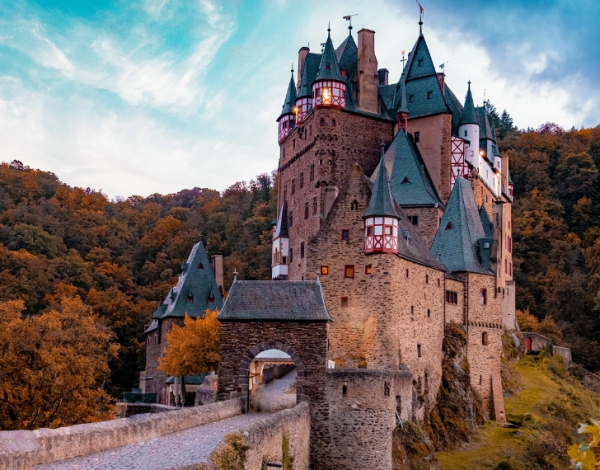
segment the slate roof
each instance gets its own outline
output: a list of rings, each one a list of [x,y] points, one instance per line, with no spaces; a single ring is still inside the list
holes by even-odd
[[[293,108],[295,107],[296,99],[296,88],[293,76],[292,74],[288,88],[280,116],[277,119],[278,122],[284,115],[289,114],[294,114]]]
[[[397,84],[391,84],[389,85],[381,85],[378,87],[379,95],[381,99],[381,114],[390,118],[394,119],[395,102],[396,90]]]
[[[201,385],[203,382],[205,378],[205,374],[200,374],[198,375],[186,375],[185,378],[185,384],[188,385]],[[174,384],[174,379],[176,379],[172,376],[169,376],[167,380],[164,382],[167,384]]]
[[[486,112],[484,107],[475,107],[475,113],[477,122],[480,128],[480,140],[485,139],[494,140],[492,134],[492,128],[490,119]]]
[[[340,68],[330,36],[328,36],[323,53],[317,74],[314,81],[321,80],[337,80],[345,83],[345,80],[341,73]]]
[[[296,99],[306,97],[312,97],[312,83],[316,76],[321,60],[321,54],[308,53],[305,60],[302,73],[301,82],[299,85],[298,93]]]
[[[288,223],[287,200],[284,200],[277,222],[276,228],[274,233],[273,240],[281,237],[285,238],[289,238]]]
[[[224,304],[219,294],[218,287],[202,242],[198,242],[192,249],[187,261],[183,264],[177,285],[170,290],[166,298],[154,313],[153,318],[158,319],[169,317],[184,317],[186,314],[191,317],[203,317],[206,310],[220,309]],[[209,303],[209,299],[213,295],[214,303]],[[193,298],[192,302],[188,302],[188,295]]]
[[[486,237],[493,239],[494,229],[494,225],[489,216],[485,207],[486,206],[482,206],[479,210],[480,219],[482,223],[482,226]]]
[[[452,272],[472,272],[486,274],[494,274],[483,265],[480,258],[478,240],[485,238],[485,234],[475,201],[471,183],[458,176],[451,194],[439,228],[431,248],[433,254],[440,257],[441,262]]]
[[[473,100],[470,88],[470,81],[468,89],[461,119],[459,125],[470,124],[478,124],[475,113],[475,109],[474,107]]]
[[[421,33],[411,52],[409,53],[407,63],[405,69],[407,72],[407,80],[412,80],[416,78],[419,78],[430,75],[436,76],[436,71],[430,53],[423,34]],[[422,62],[419,64],[420,59]]]
[[[217,317],[218,321],[306,321],[311,322],[332,321],[326,309],[319,281],[243,281],[235,280],[230,290],[225,303]]]
[[[438,204],[444,206],[437,193],[426,169],[420,153],[411,136],[399,131],[386,152],[386,161],[392,164],[390,183],[392,194],[396,202],[402,206],[411,205],[431,205]]]
[[[409,113],[407,98],[406,87],[406,74],[403,73],[397,85],[395,101],[396,102],[394,115],[402,113]]]
[[[357,67],[358,57],[358,48],[351,34],[348,35],[348,36],[336,50],[335,53],[341,70],[346,70],[348,80],[353,77]]]
[[[390,187],[390,184],[387,172],[383,150],[383,143],[382,146],[382,153],[377,174],[375,178],[369,205],[364,217],[381,216],[387,216],[399,218],[394,202]]]

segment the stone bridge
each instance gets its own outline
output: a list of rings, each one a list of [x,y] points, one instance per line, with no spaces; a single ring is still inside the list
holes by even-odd
[[[116,420],[52,429],[41,429],[34,431],[0,431],[0,469],[30,469],[51,470],[73,469],[134,470],[216,469],[210,454],[228,449],[223,440],[228,433],[240,434],[249,448],[244,469],[261,470],[263,459],[279,464],[282,460],[282,443],[284,434],[289,441],[290,453],[295,459],[294,469],[308,470],[310,420],[308,403],[302,403],[294,408],[273,414],[257,413],[242,414],[242,399],[233,399],[198,407],[153,414],[142,414]]]

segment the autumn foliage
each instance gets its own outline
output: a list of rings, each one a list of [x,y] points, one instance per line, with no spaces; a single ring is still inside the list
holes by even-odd
[[[167,348],[164,355],[160,360],[159,369],[172,376],[205,374],[210,371],[217,371],[219,363],[220,333],[220,323],[216,318],[218,311],[213,312],[206,310],[204,318],[192,318],[186,315],[183,328],[174,324],[170,332],[166,334]]]
[[[78,297],[65,297],[57,308],[37,316],[23,317],[24,302],[20,300],[0,303],[0,430],[50,428],[105,420],[114,417],[110,397],[100,386],[110,374],[109,361],[117,356],[118,346],[114,342],[114,334],[106,327],[100,324],[98,316]]]

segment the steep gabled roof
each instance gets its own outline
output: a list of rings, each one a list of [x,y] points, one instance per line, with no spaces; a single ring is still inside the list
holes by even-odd
[[[410,135],[406,135],[403,131],[399,131],[387,151],[385,157],[388,167],[391,163],[391,173],[390,184],[393,197],[400,206],[410,205],[431,205],[438,204],[443,207],[443,203],[438,196],[430,179],[421,156]]]
[[[385,163],[385,159],[382,150],[382,153],[377,174],[375,178],[374,185],[372,192],[369,206],[365,214],[365,217],[379,216],[387,216],[399,218],[393,199],[391,191]]]
[[[186,263],[183,264],[177,285],[172,288],[164,301],[155,312],[153,318],[157,319],[169,317],[184,317],[186,314],[191,317],[203,317],[206,310],[220,309],[223,304],[214,275],[211,269],[209,261],[202,242],[198,242],[192,249]],[[214,302],[208,303],[212,295]]]
[[[287,204],[287,200],[284,200],[279,216],[277,220],[277,223],[273,237],[275,239],[282,237],[283,238],[289,238],[288,227],[288,217]]]
[[[351,34],[346,38],[335,52],[341,70],[346,70],[347,74],[347,78],[351,78],[354,74],[357,66],[358,58],[358,48]]]
[[[331,321],[325,305],[319,281],[239,281],[235,280],[229,292],[225,304],[216,318],[220,321],[308,321],[314,322]]]
[[[494,230],[494,225],[490,218],[484,205],[483,204],[479,211],[480,219],[482,223],[482,226],[486,237],[493,238]]]
[[[493,141],[491,120],[484,107],[475,107],[475,114],[477,122],[480,128],[480,140],[484,139],[488,139]]]
[[[395,100],[397,84],[391,84],[389,85],[381,85],[378,87],[379,95],[381,99],[381,114],[390,118],[393,119],[395,118],[394,109],[395,111]]]
[[[472,124],[478,124],[475,113],[475,109],[471,92],[470,85],[469,81],[468,89],[461,119],[459,125]]]
[[[411,80],[430,75],[436,76],[436,71],[427,45],[424,37],[421,33],[412,50],[409,54],[405,70],[406,70],[407,80]]]
[[[298,91],[297,98],[310,97],[312,96],[312,83],[315,79],[322,56],[321,54],[307,53],[302,71],[301,83],[300,83]]]
[[[281,120],[281,117],[287,114],[294,114],[293,108],[295,107],[296,99],[296,88],[294,80],[293,75],[292,76],[288,88],[280,116],[278,117],[277,121]]]
[[[462,117],[463,107],[459,100],[452,91],[446,83],[445,86],[445,95],[446,103],[448,107],[452,113],[452,135],[458,136],[458,128]]]
[[[335,80],[345,82],[345,80],[341,73],[340,68],[330,36],[328,35],[322,57],[317,74],[314,81],[321,80]]]
[[[431,249],[434,256],[438,256],[443,264],[452,272],[470,272],[486,274],[494,274],[483,265],[479,257],[479,240],[486,237],[475,201],[471,183],[458,176],[451,194]]]

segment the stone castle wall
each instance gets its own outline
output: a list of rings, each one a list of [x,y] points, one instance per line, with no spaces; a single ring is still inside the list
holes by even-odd
[[[407,216],[418,216],[418,225],[414,226],[416,230],[423,239],[428,247],[431,247],[435,238],[443,212],[441,207],[402,207]]]
[[[465,298],[464,293],[464,281],[460,281],[447,278],[445,280],[445,291],[444,296],[445,308],[445,319],[446,323],[454,322],[460,325],[464,325],[465,315],[465,309],[464,302]],[[450,293],[452,297],[456,297],[456,304],[452,302],[455,299],[450,299],[450,302],[446,300],[446,292]],[[456,296],[452,295],[456,293]]]

